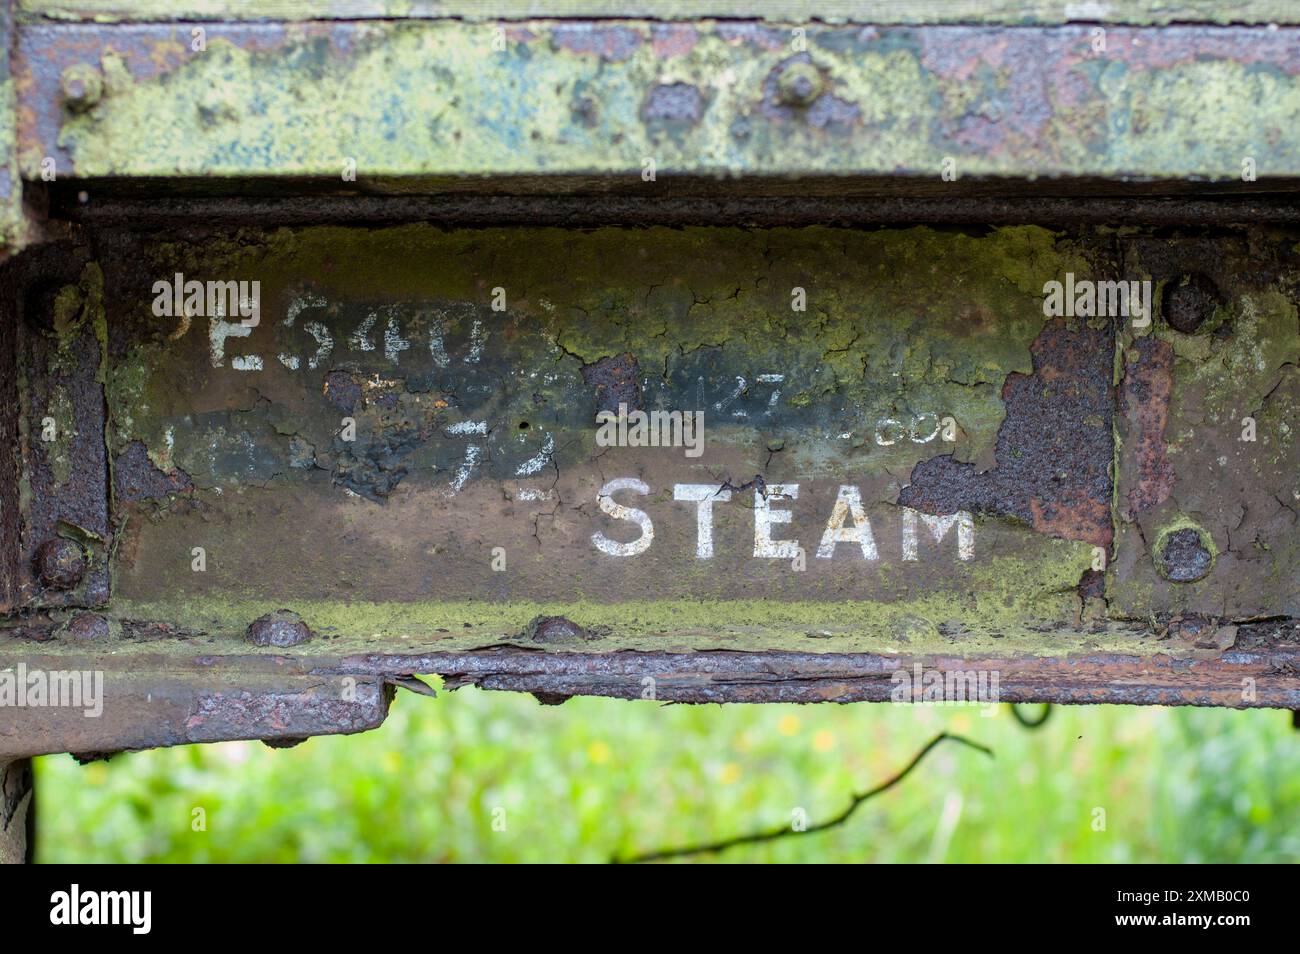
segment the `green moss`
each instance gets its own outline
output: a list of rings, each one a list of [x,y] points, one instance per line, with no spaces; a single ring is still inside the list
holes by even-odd
[[[621,649],[697,650],[711,648],[777,649],[816,652],[1008,652],[1055,653],[1074,644],[1097,648],[1132,647],[1133,637],[1125,631],[1072,632],[1067,624],[1077,606],[1073,588],[1091,560],[1090,546],[1053,540],[1047,560],[995,557],[972,566],[969,586],[962,590],[922,590],[897,601],[846,600],[678,599],[624,601],[394,602],[295,600],[291,606],[315,630],[347,647],[359,641],[371,645],[373,651],[401,652],[419,644],[426,651],[465,649],[504,641],[518,641],[528,622],[537,615],[561,615],[606,635],[601,641],[558,648],[605,652]],[[115,600],[114,613],[120,619],[162,620],[226,640],[237,639],[252,620],[285,604],[281,599],[237,599],[178,587],[163,601]],[[327,641],[321,651],[336,651]]]

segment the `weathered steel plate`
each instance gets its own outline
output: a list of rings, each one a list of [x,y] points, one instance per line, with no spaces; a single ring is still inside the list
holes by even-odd
[[[5,265],[7,328],[3,411],[4,427],[16,452],[0,474],[6,506],[2,522],[7,546],[0,603],[4,610],[51,606],[92,606],[106,603],[109,593],[108,553],[111,546],[104,394],[106,330],[102,303],[95,298],[103,282],[85,256],[51,247]]]
[[[154,0],[21,0],[16,5],[25,18],[45,17],[56,20],[93,19],[101,21],[160,21],[179,19],[257,20],[451,18],[474,20],[508,20],[543,16],[592,18],[641,17],[666,20],[760,18],[767,20],[913,24],[944,23],[1058,24],[1066,22],[1153,23],[1287,23],[1298,18],[1294,6],[1282,0],[1242,0],[1228,5],[1216,0],[1135,0],[1104,4],[1065,4],[1048,0],[780,0],[757,3],[734,0],[461,0],[191,0],[167,3]]]
[[[940,646],[961,638],[971,650],[1035,646],[1079,616],[1076,586],[1110,536],[1113,341],[1108,325],[1043,320],[1041,286],[1059,271],[1087,268],[1083,248],[1038,229],[1005,229],[980,238],[918,229],[865,233],[829,230],[471,231],[448,234],[417,226],[372,233],[323,228],[210,243],[146,242],[104,261],[110,344],[110,442],[120,514],[113,602],[119,613],[235,636],[259,613],[287,605],[325,634],[443,633],[448,648],[519,632],[533,615],[562,615],[605,637],[604,648],[805,648],[813,635],[827,651]],[[260,280],[262,312],[255,328],[224,316],[155,317],[152,283],[180,274]],[[607,446],[596,413],[626,409],[703,416],[702,431],[674,447]],[[194,547],[203,547],[205,569],[194,572]]]
[[[1300,617],[1300,374],[1300,316],[1297,312],[1293,237],[1259,235],[1252,241],[1223,237],[1156,241],[1143,237],[1128,241],[1130,259],[1159,282],[1165,319],[1144,337],[1125,336],[1120,365],[1123,413],[1118,420],[1126,451],[1121,457],[1117,503],[1118,547],[1108,586],[1112,609],[1127,614],[1180,615],[1180,625],[1205,629],[1205,618]]]
[[[444,229],[414,225],[373,230],[324,226],[218,235],[100,229],[94,251],[64,249],[59,272],[15,282],[28,335],[59,370],[80,339],[56,329],[104,328],[105,447],[111,466],[112,599],[95,613],[51,609],[12,619],[0,644],[0,672],[22,665],[103,673],[117,706],[93,729],[30,709],[11,710],[3,755],[140,746],[223,737],[280,738],[364,728],[383,718],[383,683],[421,672],[555,700],[578,693],[684,701],[845,701],[890,699],[900,668],[998,673],[1002,700],[1300,706],[1300,633],[1296,626],[1289,391],[1297,338],[1294,236],[1254,229],[1209,245],[1141,230],[736,228]],[[1153,282],[1153,319],[1045,316],[1045,288],[1071,275]],[[596,413],[620,406],[647,412],[703,413],[703,427],[671,447],[603,441]],[[1162,529],[1202,525],[1217,549],[1211,573],[1195,582],[1148,573]],[[1223,464],[1238,406],[1254,411],[1261,440]],[[57,515],[77,491],[56,480],[44,510]],[[39,303],[64,303],[61,321],[43,322]],[[281,607],[302,617],[263,620]],[[14,388],[44,388],[30,373]]]
[[[787,193],[874,191],[954,195],[981,179],[1013,177],[1015,192],[1084,182],[1091,193],[1124,189],[1187,190],[1212,182],[1236,190],[1293,183],[1300,175],[1300,29],[1288,26],[1045,27],[789,25],[725,19],[678,23],[643,20],[537,20],[494,26],[458,20],[192,24],[27,23],[19,26],[14,61],[18,150],[23,177],[37,179],[50,159],[60,179],[191,179],[191,188],[257,190],[255,180],[269,177],[352,191],[554,191],[576,185],[604,192],[666,194],[673,184],[714,193],[736,178]]]

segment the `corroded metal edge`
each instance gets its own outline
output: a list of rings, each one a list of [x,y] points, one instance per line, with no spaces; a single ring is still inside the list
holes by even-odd
[[[56,215],[89,227],[123,228],[144,233],[164,228],[186,235],[200,234],[217,225],[312,226],[323,224],[383,225],[422,222],[451,227],[705,226],[797,227],[875,224],[1082,225],[1207,226],[1300,225],[1300,198],[1276,195],[1183,197],[1147,196],[1116,198],[999,196],[938,198],[894,196],[882,197],[778,197],[687,195],[674,197],[592,196],[375,196],[207,197],[110,195],[98,190],[92,201],[82,204],[73,190],[50,195]]]
[[[102,673],[102,715],[90,717],[82,707],[6,707],[0,711],[0,761],[20,756],[62,753],[101,754],[186,744],[255,739],[289,742],[316,735],[357,733],[379,727],[386,717],[392,691],[379,676],[346,675],[337,677],[245,672],[223,674],[225,678],[215,678],[198,667],[125,669],[110,658],[87,657],[53,662],[48,670]],[[24,658],[24,673],[43,668],[38,658]],[[4,661],[0,670],[17,666],[16,662]]]
[[[24,759],[9,761],[0,757],[0,864],[16,864],[31,860],[31,838],[34,816],[33,775],[31,761]]]
[[[1084,653],[1058,657],[896,656],[786,652],[600,653],[553,652],[500,647],[460,653],[321,655],[244,654],[178,658],[170,654],[24,656],[27,669],[103,671],[105,688],[103,716],[89,719],[78,709],[10,708],[0,724],[0,759],[61,752],[104,752],[236,739],[283,739],[363,731],[377,727],[386,716],[392,685],[412,674],[439,675],[449,690],[472,684],[484,689],[533,693],[553,702],[578,694],[676,703],[879,702],[894,700],[902,679],[894,673],[996,673],[998,702],[1220,706],[1300,709],[1300,646],[1253,651],[1148,656]],[[0,670],[17,663],[0,657]]]
[[[25,19],[124,21],[213,20],[346,19],[369,17],[396,19],[461,18],[469,20],[524,19],[538,16],[595,18],[632,16],[664,20],[743,17],[771,20],[814,20],[826,22],[919,24],[938,23],[1056,24],[1071,22],[1154,24],[1181,22],[1245,23],[1283,23],[1300,21],[1300,10],[1286,0],[1242,0],[1230,4],[1217,0],[1127,0],[1121,3],[1065,3],[1053,0],[775,0],[759,3],[743,0],[554,0],[544,3],[533,0],[261,0],[179,0],[17,0],[20,13]]]

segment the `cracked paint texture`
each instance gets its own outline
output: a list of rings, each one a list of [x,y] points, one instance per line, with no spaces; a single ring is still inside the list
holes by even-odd
[[[922,523],[916,560],[907,559],[899,494],[916,462],[946,453],[971,463],[989,457],[1004,415],[1002,388],[1009,375],[1032,371],[1030,346],[1043,331],[1041,285],[1064,271],[1087,267],[1080,247],[1043,229],[1010,227],[979,237],[916,228],[869,233],[830,229],[486,230],[447,233],[415,226],[372,231],[326,228],[249,233],[231,241],[127,240],[104,261],[116,302],[109,394],[113,453],[137,458],[143,444],[165,497],[132,503],[115,563],[118,611],[224,633],[261,599],[293,606],[316,631],[359,634],[378,619],[404,620],[423,631],[500,629],[507,639],[535,615],[564,615],[589,628],[616,624],[622,642],[662,638],[675,645],[812,643],[813,650],[842,650],[848,640],[887,645],[1009,645],[1046,650],[1079,610],[1074,588],[1090,559],[1087,545],[1037,532],[1024,521],[976,518],[972,560],[959,558],[955,528],[937,544]],[[598,390],[589,369],[628,354],[646,410],[705,411],[705,452],[694,460],[678,448],[599,447],[594,440]],[[150,285],[177,272],[197,279],[260,280],[263,298],[259,325],[212,351],[211,316],[154,317]],[[655,544],[634,558],[609,557],[591,544],[596,530],[625,541],[637,528],[601,512],[599,490],[613,477],[635,477],[649,492],[617,499],[651,515]],[[858,486],[879,554],[869,561],[856,543],[839,543],[828,560],[814,556],[840,485]],[[808,565],[755,557],[756,485],[800,483],[799,497],[766,503],[792,515],[773,538],[797,540]],[[678,482],[750,488],[714,503],[714,558],[697,558],[697,504],[672,499]],[[782,622],[756,608],[764,598],[791,602]],[[258,355],[262,370],[240,371],[231,357]],[[207,570],[191,571],[191,547],[205,546]],[[492,570],[493,549],[504,550],[506,571]]]

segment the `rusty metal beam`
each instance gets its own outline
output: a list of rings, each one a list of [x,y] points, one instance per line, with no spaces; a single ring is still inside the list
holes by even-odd
[[[392,691],[373,673],[312,674],[299,668],[261,670],[246,665],[218,666],[194,658],[179,666],[125,668],[104,655],[54,659],[26,653],[16,662],[7,656],[2,667],[9,672],[27,675],[35,685],[37,672],[87,673],[78,705],[9,705],[0,721],[0,757],[71,752],[83,757],[158,747],[242,739],[284,743],[324,734],[348,734],[377,728],[386,718]]]
[[[1294,6],[1282,0],[1244,0],[1229,4],[1214,0],[1127,0],[1103,5],[1067,4],[1046,0],[770,0],[761,4],[739,0],[486,0],[242,0],[162,2],[158,0],[19,0],[17,6],[24,19],[131,21],[203,20],[210,21],[340,19],[378,18],[391,19],[453,18],[480,21],[532,19],[540,16],[589,19],[638,17],[652,20],[761,19],[770,21],[887,24],[981,23],[996,24],[1127,23],[1131,24],[1210,23],[1290,23],[1300,18]]]
[[[1112,25],[1100,42],[1090,27],[816,26],[797,36],[792,26],[750,21],[531,21],[512,24],[499,36],[487,25],[456,20],[381,22],[208,23],[201,51],[192,48],[191,24],[28,23],[19,25],[14,65],[21,174],[36,181],[48,159],[63,179],[107,181],[155,179],[192,189],[247,191],[259,178],[348,191],[601,191],[652,195],[679,179],[742,180],[779,192],[805,194],[807,178],[824,177],[841,192],[956,194],[973,180],[1014,179],[1016,192],[1086,181],[1093,192],[1138,179],[1157,189],[1291,187],[1300,176],[1300,28]]]
[[[378,726],[394,687],[421,673],[556,701],[577,693],[678,702],[896,700],[900,673],[996,675],[999,701],[1300,707],[1297,515],[1300,249],[1300,28],[1292,11],[1252,2],[1225,16],[1198,2],[1134,4],[1096,25],[1054,5],[786,4],[739,18],[727,2],[626,8],[643,19],[607,19],[599,0],[576,0],[541,20],[526,2],[483,8],[354,2],[250,6],[25,0],[10,30],[15,54],[0,113],[5,248],[61,237],[5,263],[0,274],[0,434],[15,451],[0,470],[0,758],[258,737],[275,742]],[[596,438],[593,416],[620,408],[706,413],[701,454]],[[1070,277],[1148,284],[1150,323],[1114,314],[1044,314],[1048,283]],[[103,678],[103,710],[15,703],[18,672]],[[203,296],[173,308],[183,279],[258,282],[259,314]]]
[[[1140,226],[1196,226],[1300,225],[1300,200],[1275,195],[1183,197],[1155,196],[1114,197],[966,196],[948,198],[815,196],[773,197],[689,195],[673,197],[591,196],[365,196],[331,197],[295,196],[278,198],[97,195],[93,202],[81,203],[76,189],[57,189],[51,199],[59,217],[93,228],[154,228],[180,232],[217,226],[238,227],[253,221],[264,227],[322,224],[383,225],[423,222],[450,227],[548,226],[573,229],[597,226],[740,226],[785,227],[919,224],[940,225],[1042,225],[1048,227],[1106,226],[1120,221]]]
[[[31,761],[27,758],[8,758],[0,755],[0,864],[16,864],[31,861],[31,841],[34,813],[34,780]]]
[[[1170,642],[1169,652],[1142,656],[1084,652],[1059,657],[875,654],[810,652],[546,652],[509,645],[452,654],[437,651],[188,655],[168,650],[101,655],[79,651],[51,654],[44,645],[20,658],[30,670],[75,671],[97,668],[105,677],[103,716],[87,719],[79,709],[10,709],[0,735],[0,758],[62,752],[105,752],[230,739],[293,739],[313,735],[357,732],[377,727],[387,715],[391,684],[413,673],[440,675],[449,690],[472,684],[485,689],[535,693],[553,700],[576,695],[682,703],[848,702],[908,702],[914,666],[943,679],[992,678],[1001,702],[1300,708],[1300,628],[1271,624],[1243,628],[1242,641],[1253,649],[1189,652]],[[4,656],[0,664],[13,665],[14,656]]]
[[[998,673],[1002,700],[1297,707],[1297,636],[1287,603],[1294,591],[1284,473],[1262,469],[1291,453],[1283,379],[1297,335],[1287,293],[1299,275],[1293,241],[1247,228],[1213,238],[1020,227],[964,233],[919,229],[472,230],[307,228],[224,237],[95,225],[97,278],[72,254],[48,299],[68,301],[66,327],[107,327],[107,442],[112,462],[114,595],[94,612],[49,605],[10,620],[0,641],[0,675],[21,665],[107,675],[105,720],[29,709],[11,720],[6,752],[97,751],[231,737],[293,738],[378,724],[382,683],[416,673],[554,698],[580,693],[686,702],[887,700],[908,667]],[[1202,413],[1269,398],[1260,420],[1272,457],[1249,465],[1262,479],[1235,491],[1255,521],[1245,542],[1209,519],[1200,488],[1217,464],[1180,446],[1178,393],[1200,387]],[[793,516],[780,530],[814,553],[838,486],[858,487],[878,551],[843,542],[801,567],[757,555],[754,524],[766,487],[799,482],[803,494],[775,505]],[[1152,278],[1157,322],[1142,336],[1124,322],[1043,317],[1044,282],[1071,271]],[[597,447],[590,416],[621,402],[640,407],[706,407],[711,436],[695,459],[674,448]],[[231,313],[154,315],[153,284],[180,271],[261,280],[261,320],[240,329]],[[1117,544],[1123,566],[1159,566],[1157,539],[1191,512],[1220,548],[1216,568],[1204,582],[1162,581],[1133,597],[1134,569],[1088,569]],[[658,539],[646,553],[610,556],[592,535],[629,536],[599,503],[602,483],[629,473],[644,481]],[[700,556],[696,510],[671,498],[678,482],[709,481],[718,493],[712,555]],[[949,525],[947,547],[906,537],[905,520],[971,514],[969,553]],[[952,442],[899,422],[902,409],[953,417]],[[348,677],[372,688],[372,705],[359,714],[336,697]],[[1180,289],[1212,288],[1219,297],[1203,327],[1183,314],[1202,300]],[[1207,349],[1215,361],[1176,367],[1165,356],[1180,348]],[[37,320],[30,334],[43,335],[56,370],[62,340]],[[815,320],[790,309],[792,288],[809,292]],[[14,302],[28,301],[32,275],[14,273]]]

